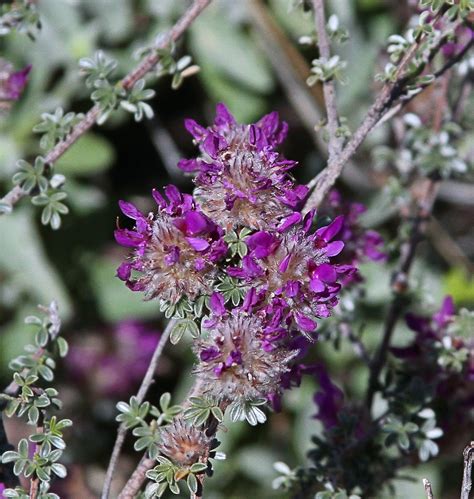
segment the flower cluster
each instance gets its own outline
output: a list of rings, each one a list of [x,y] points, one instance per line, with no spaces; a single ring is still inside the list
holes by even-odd
[[[179,167],[188,172],[197,172],[195,196],[199,201],[204,212],[225,229],[243,226],[258,230],[273,228],[281,221],[294,214],[294,210],[307,193],[307,187],[296,185],[287,172],[297,163],[285,159],[274,149],[286,138],[287,124],[279,122],[277,113],[271,113],[252,125],[239,125],[223,104],[219,104],[217,108],[216,118],[213,126],[206,128],[189,119],[184,123],[202,152],[200,158],[180,161]]]
[[[131,203],[120,201],[121,212],[136,222],[135,230],[123,229],[116,229],[115,234],[116,241],[123,246],[135,248],[131,259],[122,264],[118,270],[118,277],[125,282],[134,291],[143,291],[147,299],[159,298],[167,302],[176,303],[184,296],[194,299],[201,295],[210,294],[217,269],[217,262],[225,255],[227,247],[222,238],[223,231],[198,209],[192,197],[186,194],[182,195],[175,186],[168,186],[165,190],[168,201],[155,190],[153,196],[158,206],[158,214],[145,216]],[[132,271],[137,271],[138,276],[132,276]]]
[[[318,320],[329,316],[336,305],[342,285],[354,272],[355,256],[343,261],[340,256],[345,244],[342,239],[355,240],[355,217],[346,223],[344,216],[336,216],[329,225],[317,227],[314,211],[303,216],[300,209],[308,188],[296,184],[288,172],[296,163],[282,157],[276,148],[286,136],[288,125],[280,122],[275,112],[250,125],[239,124],[224,106],[219,104],[214,124],[206,128],[191,120],[185,122],[199,149],[199,158],[180,161],[180,168],[195,173],[194,181],[196,185],[193,195],[181,194],[173,185],[165,188],[166,200],[155,191],[153,195],[158,205],[157,213],[145,215],[128,202],[119,202],[123,213],[136,222],[133,229],[118,228],[115,233],[118,243],[132,248],[132,255],[118,268],[118,275],[133,291],[143,291],[147,298],[173,305],[181,325],[192,322],[196,340],[193,346],[199,362],[195,369],[203,394],[225,404],[238,402],[242,405],[267,399],[277,406],[281,389],[290,387],[306,368],[294,364],[295,359],[302,356],[308,341],[314,341]],[[369,235],[365,240],[365,250],[354,243],[353,254],[362,251],[376,255],[380,241]]]

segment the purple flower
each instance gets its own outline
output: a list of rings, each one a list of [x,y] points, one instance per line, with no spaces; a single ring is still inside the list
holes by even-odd
[[[303,222],[303,226],[296,226],[283,233],[257,232],[246,239],[250,253],[243,258],[241,266],[227,268],[228,274],[243,281],[265,297],[260,303],[269,315],[281,318],[280,326],[294,324],[307,335],[316,329],[317,318],[329,316],[331,310],[337,303],[337,296],[341,288],[340,280],[355,270],[350,266],[341,266],[333,264],[333,258],[343,250],[344,243],[336,238],[344,222],[342,217],[338,217],[329,225],[321,228],[311,235],[310,226],[307,219]]]
[[[0,58],[0,101],[15,101],[19,99],[27,83],[28,75],[31,70],[31,65],[29,65],[20,71],[14,72],[11,64]]]
[[[384,240],[378,232],[366,229],[361,224],[360,217],[366,210],[365,206],[359,203],[348,203],[343,201],[339,192],[333,189],[329,194],[327,203],[323,210],[323,214],[333,217],[342,215],[339,237],[344,243],[344,249],[340,254],[337,261],[342,264],[348,264],[356,268],[359,264],[368,260],[379,262],[383,262],[387,259],[387,255],[383,250]],[[353,282],[359,282],[363,279],[355,269],[353,272],[349,273],[342,283],[346,286]]]
[[[68,367],[74,377],[89,384],[100,398],[104,396],[118,398],[125,396],[137,386],[145,373],[148,364],[156,347],[160,334],[139,321],[121,321],[105,334],[84,336],[79,344],[71,347]]]
[[[203,387],[203,391],[219,400],[233,401],[237,399],[246,400],[255,400],[280,391],[280,381],[282,377],[290,368],[290,362],[298,352],[282,348],[275,348],[267,352],[262,347],[262,342],[265,336],[265,322],[255,315],[251,316],[244,316],[241,312],[235,315],[228,314],[215,324],[209,333],[209,337],[199,340],[196,345],[196,352],[200,362],[195,371],[198,378]]]
[[[326,429],[327,430],[337,425],[339,420],[338,415],[344,404],[344,395],[341,389],[334,385],[331,380],[327,371],[323,365],[319,364],[315,369],[315,374],[320,386],[320,390],[314,396],[314,401],[318,407],[318,412],[315,417],[321,421]]]
[[[188,195],[180,193],[176,187],[169,185],[165,189],[168,202],[157,191],[153,191],[153,196],[158,205],[158,213],[145,216],[133,204],[123,201],[119,202],[122,212],[128,217],[135,221],[135,227],[131,229],[116,229],[115,238],[119,244],[134,249],[131,257],[119,266],[116,275],[135,291],[143,291],[147,300],[157,298],[175,304],[184,296],[194,299],[199,296],[212,294],[212,286],[217,269],[216,262],[222,258],[228,250],[222,238],[224,232],[212,222],[197,208],[193,198]]]
[[[204,213],[225,229],[241,226],[262,230],[274,227],[281,221],[292,214],[292,210],[303,200],[307,193],[307,187],[295,185],[288,172],[296,163],[285,159],[273,149],[286,138],[287,128],[286,123],[280,123],[277,113],[271,113],[254,124],[248,125],[239,124],[223,104],[218,104],[215,123],[206,129],[192,120],[186,120],[185,125],[199,146],[203,157],[193,160],[183,160],[178,165],[185,171],[194,171],[198,174],[195,179],[196,189],[195,194]]]

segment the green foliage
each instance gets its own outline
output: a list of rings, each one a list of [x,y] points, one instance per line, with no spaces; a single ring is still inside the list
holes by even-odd
[[[218,401],[206,396],[201,397],[190,397],[189,401],[190,407],[184,410],[183,416],[185,420],[190,420],[192,425],[197,426],[204,425],[212,415],[220,424],[223,420],[223,413],[219,406]]]
[[[36,327],[35,343],[24,348],[28,354],[19,356],[10,363],[10,368],[14,370],[13,382],[2,396],[7,402],[5,412],[8,417],[27,415],[27,424],[38,427],[38,431],[21,440],[16,451],[5,451],[1,457],[2,463],[13,463],[13,473],[18,476],[37,478],[45,484],[40,490],[42,498],[55,496],[46,494],[52,475],[62,478],[66,477],[67,471],[64,465],[58,462],[67,446],[63,438],[63,430],[73,424],[69,419],[58,420],[56,416],[49,414],[52,409],[59,409],[61,405],[57,390],[51,387],[43,387],[44,382],[53,382],[56,364],[52,356],[56,354],[62,357],[67,354],[67,342],[59,337],[60,323],[56,304],[53,302],[48,308],[40,307],[43,317],[30,316],[25,319],[26,323]],[[7,497],[22,497],[21,488],[8,491]],[[34,454],[30,456],[28,439],[35,448]],[[41,384],[40,376],[45,381]]]
[[[45,165],[44,158],[40,157],[37,157],[33,165],[23,160],[18,160],[17,165],[19,171],[13,176],[12,180],[14,184],[22,188],[25,192],[30,193],[34,190],[42,192],[47,190],[49,184],[47,174],[47,169]]]
[[[228,231],[224,237],[225,241],[228,245],[231,257],[240,256],[238,257],[242,258],[248,253],[248,249],[245,240],[251,233],[251,230],[247,228],[242,228],[238,233],[234,230]]]
[[[53,230],[59,229],[61,225],[61,215],[65,215],[69,212],[69,208],[62,202],[67,196],[67,192],[50,190],[33,197],[31,201],[34,205],[43,207],[41,218],[41,223],[44,225],[50,225]]]
[[[121,413],[116,418],[117,421],[125,425],[125,428],[129,429],[133,428],[132,434],[138,438],[135,442],[134,447],[136,451],[141,451],[146,450],[151,459],[156,459],[159,453],[160,427],[170,423],[182,410],[181,406],[177,405],[170,405],[171,398],[170,394],[166,392],[161,395],[159,409],[146,401],[140,404],[136,396],[132,396],[128,404],[122,401],[117,404],[117,408]],[[149,421],[145,421],[149,415],[153,418]]]
[[[42,121],[33,128],[33,132],[43,134],[40,140],[40,147],[48,151],[54,147],[57,143],[70,133],[73,127],[83,118],[83,114],[76,114],[73,112],[69,112],[65,114],[63,109],[59,106],[53,114],[48,113],[44,113],[41,115]]]
[[[142,120],[144,116],[150,120],[154,114],[152,107],[144,101],[148,100],[154,97],[155,93],[152,89],[145,89],[145,80],[140,78],[134,85],[126,99],[121,100],[120,104],[122,108],[131,113],[134,114],[134,119],[138,122]]]
[[[220,277],[220,283],[216,287],[217,290],[221,292],[224,297],[225,302],[231,301],[233,306],[238,306],[243,299],[244,298],[246,289],[238,279],[233,278],[229,276]]]

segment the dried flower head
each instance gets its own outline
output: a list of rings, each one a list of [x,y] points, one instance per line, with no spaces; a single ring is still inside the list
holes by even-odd
[[[198,173],[195,179],[196,187],[195,195],[204,212],[225,229],[242,226],[260,230],[276,227],[279,222],[292,214],[293,210],[307,194],[307,187],[296,185],[287,172],[297,163],[285,159],[273,149],[286,137],[287,125],[279,122],[277,113],[270,113],[255,124],[243,125],[238,123],[223,104],[219,104],[214,125],[206,129],[192,120],[186,120],[186,127],[199,145],[202,155],[199,159],[183,160],[178,165],[184,170]]]
[[[265,398],[270,394],[280,392],[280,382],[282,375],[289,370],[289,364],[297,352],[282,348],[276,348],[268,352],[262,349],[265,325],[257,315],[247,316],[241,311],[238,315],[230,314],[224,317],[213,326],[208,338],[199,341],[196,348],[200,361],[195,371],[199,381],[203,387],[203,392],[219,400],[235,401],[240,400],[254,400]]]
[[[153,194],[159,208],[156,214],[149,214],[146,218],[132,203],[120,202],[121,211],[136,222],[134,229],[116,229],[115,234],[117,242],[121,245],[135,249],[130,258],[119,267],[117,274],[133,291],[143,291],[147,300],[157,298],[175,304],[184,296],[193,299],[201,295],[211,294],[212,286],[217,270],[216,263],[228,250],[222,239],[223,232],[201,212],[197,209],[193,198],[188,195],[183,195],[173,186],[168,186],[165,190],[168,200],[167,202],[156,190]],[[132,275],[132,271],[136,271],[138,275]]]
[[[212,439],[208,437],[202,429],[184,423],[183,420],[178,418],[161,429],[160,434],[161,440],[159,448],[160,452],[170,459],[174,463],[182,467],[190,467],[199,461],[206,462],[210,449]]]
[[[344,217],[338,217],[328,226],[320,228],[313,234],[309,233],[313,214],[309,214],[305,219],[302,227],[290,227],[281,234],[261,231],[253,234],[246,240],[250,253],[242,259],[241,267],[228,268],[227,272],[233,277],[243,280],[258,291],[265,291],[263,303],[268,305],[267,312],[274,316],[280,316],[283,322],[287,324],[293,320],[305,333],[316,330],[316,318],[329,316],[331,308],[337,304],[337,295],[341,288],[338,280],[354,270],[351,266],[332,264],[331,259],[340,253],[345,245],[342,241],[334,239],[342,227]]]

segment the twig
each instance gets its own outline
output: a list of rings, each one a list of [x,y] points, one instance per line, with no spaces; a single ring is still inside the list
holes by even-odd
[[[249,12],[249,20],[254,29],[260,47],[265,53],[288,99],[313,139],[317,148],[324,153],[327,148],[327,144],[315,131],[314,127],[321,119],[320,108],[324,107],[324,98],[320,85],[309,87],[306,83],[306,78],[310,71],[310,67],[302,55],[294,46],[285,33],[273,18],[265,4],[260,0],[247,0],[246,5]]]
[[[415,54],[424,38],[422,37],[413,43],[400,62],[394,76],[394,81],[385,84],[364,118],[362,122],[340,154],[336,156],[333,160],[329,160],[327,167],[308,183],[308,187],[313,190],[306,203],[303,211],[307,212],[311,209],[319,206],[340,175],[345,165],[357,150],[373,128],[383,117],[386,111],[393,112],[390,108],[395,101],[400,97],[408,78],[404,71]],[[455,64],[460,61],[474,43],[472,39],[458,55],[446,63],[441,69],[434,73],[436,80]],[[419,87],[422,89],[426,88],[432,83]],[[437,22],[436,17],[432,22]]]
[[[438,220],[432,216],[427,231],[429,237],[432,245],[449,265],[455,264],[457,266],[464,268],[467,274],[474,275],[474,262],[471,261],[458,244]]]
[[[172,137],[160,119],[155,115],[152,119],[147,122],[147,127],[149,131],[150,137],[155,148],[158,153],[167,173],[173,181],[183,181],[183,172],[177,166],[178,162],[182,156]]]
[[[408,283],[408,275],[410,271],[415,257],[417,246],[422,239],[426,231],[427,224],[439,189],[439,182],[431,179],[424,179],[418,193],[414,193],[414,197],[419,197],[416,206],[416,213],[413,220],[410,235],[407,241],[402,245],[399,266],[392,279],[392,288],[394,295],[389,307],[386,318],[382,340],[371,364],[368,387],[366,398],[366,408],[370,410],[375,392],[377,388],[379,375],[385,363],[386,358],[391,339],[403,307],[402,304],[402,298],[407,291]]]
[[[474,459],[474,441],[471,441],[469,445],[464,449],[463,454],[464,463],[463,474],[463,478],[460,499],[469,499],[469,497],[472,485],[472,470]]]
[[[337,130],[339,126],[339,119],[337,110],[335,86],[334,78],[323,82],[323,90],[328,124],[327,126],[329,134],[328,143],[329,161],[333,160],[341,153],[342,147],[342,140],[337,135]],[[326,18],[325,13],[324,0],[313,0],[314,17],[318,40],[320,56],[327,61],[331,58],[329,39],[326,28]]]
[[[136,397],[139,403],[142,403],[153,381],[153,378],[156,372],[157,365],[175,322],[172,319],[168,324],[161,336],[151,359],[148,367],[140,387],[137,393]],[[107,499],[109,494],[113,476],[126,435],[127,431],[126,425],[122,423],[119,427],[113,450],[109,463],[104,483],[101,499]]]
[[[126,90],[131,89],[135,83],[152,70],[159,61],[160,57],[157,50],[166,48],[170,43],[175,41],[181,37],[204,8],[208,6],[211,0],[194,0],[193,4],[181,17],[171,29],[166,36],[162,37],[156,45],[155,50],[140,63],[127,75],[117,84]],[[63,140],[58,143],[46,156],[45,161],[48,164],[53,164],[86,132],[94,125],[100,114],[100,109],[98,105],[94,105],[87,113],[81,121],[74,127],[69,135]],[[24,190],[16,186],[1,199],[0,202],[5,202],[11,206],[15,204],[27,194]]]
[[[127,482],[121,493],[119,494],[118,499],[134,499],[142,486],[146,478],[146,472],[155,466],[156,461],[148,457],[145,453],[136,468]],[[202,394],[202,387],[198,379],[191,388],[187,396],[183,405],[183,410],[190,405],[190,399],[193,397],[197,397]],[[211,417],[209,422],[207,428],[203,429],[208,436],[215,434],[218,428],[217,420]],[[230,402],[224,400],[220,402],[220,407],[224,414],[224,412]]]
[[[364,361],[365,364],[370,365],[370,358],[365,346],[360,339],[354,332],[350,324],[346,320],[339,323],[338,327],[343,337],[346,337],[351,343],[353,347],[354,351],[359,358]]]
[[[38,476],[34,475],[31,479],[30,483],[30,487],[29,494],[30,499],[37,499],[39,490],[40,481]],[[40,412],[39,420],[37,426],[37,434],[44,433],[44,417],[42,411]],[[34,456],[39,454],[40,445],[35,443],[34,448]]]
[[[432,490],[432,486],[429,480],[428,479],[424,479],[422,480],[425,491],[425,492],[427,499],[434,499],[433,493]]]

